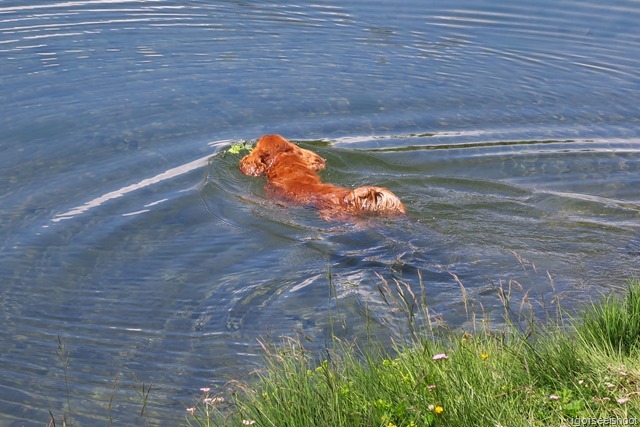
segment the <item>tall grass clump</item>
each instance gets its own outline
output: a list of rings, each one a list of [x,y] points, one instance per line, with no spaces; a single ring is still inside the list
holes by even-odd
[[[602,301],[591,305],[583,314],[581,323],[578,328],[578,336],[586,343],[593,345],[594,349],[602,351],[609,355],[614,355],[618,354],[628,356],[632,354],[637,354],[640,349],[640,280],[629,281],[626,295],[624,299],[608,296]]]
[[[279,343],[263,344],[267,366],[247,382],[230,382],[218,395],[205,388],[196,406],[188,409],[187,419],[190,426],[355,426],[403,427],[426,426],[518,426],[633,425],[640,413],[640,359],[638,352],[638,315],[640,311],[640,282],[630,281],[625,296],[609,297],[586,308],[580,316],[549,320],[544,326],[532,320],[531,301],[514,304],[512,290],[513,283],[500,283],[495,287],[504,307],[519,307],[519,312],[507,309],[503,326],[493,327],[484,312],[476,313],[472,303],[465,299],[465,307],[475,324],[472,331],[459,331],[443,327],[442,322],[435,322],[422,295],[416,296],[407,284],[396,280],[389,282],[379,276],[379,289],[389,312],[399,313],[397,319],[412,338],[399,341],[390,349],[371,339],[361,343],[333,338],[331,346],[318,355],[306,349],[303,337],[283,337]],[[464,285],[457,279],[465,296]]]

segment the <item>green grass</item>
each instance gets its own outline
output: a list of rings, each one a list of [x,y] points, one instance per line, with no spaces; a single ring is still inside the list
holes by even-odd
[[[604,425],[632,425],[640,413],[640,281],[629,280],[627,293],[618,298],[610,297],[593,304],[574,317],[562,314],[539,327],[523,303],[515,314],[510,307],[512,285],[495,287],[505,309],[506,326],[496,329],[483,320],[477,320],[473,333],[449,330],[433,323],[425,302],[417,298],[406,284],[399,282],[389,283],[380,277],[380,291],[389,307],[400,311],[411,339],[389,351],[371,339],[361,346],[334,338],[332,348],[320,357],[307,351],[300,338],[284,338],[276,345],[263,345],[267,367],[248,383],[232,382],[218,395],[206,389],[195,407],[188,410],[187,421],[190,426],[246,425],[265,426],[398,426],[541,426]]]

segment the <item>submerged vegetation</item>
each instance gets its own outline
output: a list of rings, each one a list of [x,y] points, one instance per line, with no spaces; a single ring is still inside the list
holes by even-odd
[[[472,331],[454,331],[434,321],[424,300],[417,297],[406,283],[394,280],[392,284],[380,277],[380,293],[389,309],[399,311],[407,322],[404,326],[410,338],[390,351],[371,338],[362,345],[346,342],[334,336],[332,345],[320,358],[306,349],[303,338],[284,338],[277,344],[263,344],[267,367],[248,383],[232,382],[218,395],[205,387],[197,404],[186,411],[189,426],[247,425],[264,426],[369,426],[392,427],[427,426],[560,426],[583,425],[636,425],[640,411],[640,280],[629,280],[626,294],[592,304],[574,317],[559,308],[554,317],[543,324],[536,322],[531,310],[521,303],[517,313],[511,308],[511,282],[495,286],[505,311],[505,324],[495,328],[483,317],[470,313],[474,327]]]

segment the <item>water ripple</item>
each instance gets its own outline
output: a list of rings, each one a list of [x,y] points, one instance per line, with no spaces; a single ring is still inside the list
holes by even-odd
[[[0,414],[19,424],[45,425],[50,407],[56,416],[65,412],[64,379],[56,352],[56,334],[64,335],[72,352],[74,421],[83,425],[110,424],[103,414],[116,374],[124,386],[113,409],[114,425],[184,422],[184,406],[193,404],[193,390],[241,376],[246,366],[259,367],[257,338],[269,330],[275,336],[300,329],[322,347],[328,332],[327,313],[338,303],[350,339],[370,327],[388,333],[393,323],[377,290],[375,273],[416,283],[418,271],[423,271],[430,308],[457,326],[466,320],[454,272],[488,314],[494,313],[484,277],[518,281],[548,299],[550,276],[556,289],[587,298],[610,289],[612,278],[637,270],[639,231],[640,145],[637,114],[640,59],[639,7],[636,2],[620,0],[605,3],[577,1],[425,2],[271,2],[146,0],[38,1],[0,1],[0,155],[0,226],[1,320]],[[327,223],[312,210],[274,199],[264,192],[265,178],[244,177],[236,167],[240,156],[225,152],[231,142],[279,132],[328,159],[322,178],[345,188],[374,183],[391,188],[407,205],[408,218],[393,220],[378,218],[352,223]],[[148,420],[138,418],[131,371],[155,385]],[[541,274],[522,268],[514,253],[533,262]]]

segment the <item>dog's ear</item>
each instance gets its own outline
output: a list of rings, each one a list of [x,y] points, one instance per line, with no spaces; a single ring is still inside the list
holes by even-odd
[[[295,146],[279,135],[264,135],[259,140],[251,153],[241,159],[239,166],[242,173],[246,175],[257,176],[264,175],[273,157],[280,152],[290,150],[289,145]]]
[[[320,171],[324,169],[326,165],[326,160],[315,153],[311,151],[295,146],[298,151],[297,152],[298,156],[302,159],[309,168],[315,171]]]
[[[255,151],[242,158],[239,164],[240,171],[244,174],[254,176],[259,176],[263,175],[266,171],[267,165],[262,157],[259,155],[258,150],[253,150]]]

